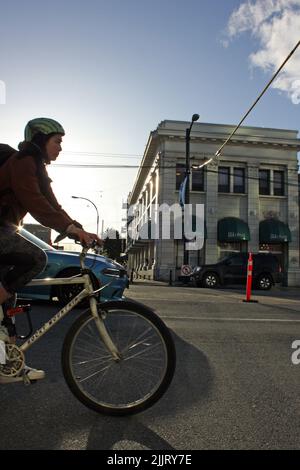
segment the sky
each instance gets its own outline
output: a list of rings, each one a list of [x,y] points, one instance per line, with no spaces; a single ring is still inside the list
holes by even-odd
[[[139,165],[150,133],[165,119],[189,121],[194,113],[199,113],[201,122],[236,125],[254,101],[288,54],[300,39],[300,0],[84,0],[54,0],[47,2],[32,0],[0,0],[0,141],[15,146],[22,140],[25,124],[34,117],[50,117],[60,121],[66,131],[62,152],[56,164],[48,167],[54,191],[60,203],[72,218],[79,220],[87,230],[96,231],[96,212],[94,206],[84,200],[72,199],[72,195],[90,199],[97,207],[101,226],[120,229],[125,212],[122,207],[135,180],[138,168],[124,169],[120,165]],[[300,130],[300,46],[280,75],[245,121],[244,125]],[[114,168],[71,167],[70,164],[114,165]],[[29,216],[25,221],[32,222]]]

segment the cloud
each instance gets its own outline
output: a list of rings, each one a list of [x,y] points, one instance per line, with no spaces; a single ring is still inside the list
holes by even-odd
[[[300,39],[300,0],[254,0],[253,2],[249,1],[243,2],[232,14],[229,19],[226,32],[226,37],[223,43],[226,48],[232,40],[243,33],[250,32],[253,37],[258,41],[259,47],[257,51],[250,54],[249,58],[251,66],[260,68],[267,72],[270,72],[270,76],[277,70],[284,60]],[[273,82],[272,87],[285,92],[294,104],[300,104],[300,45],[299,48],[287,63],[276,80]]]

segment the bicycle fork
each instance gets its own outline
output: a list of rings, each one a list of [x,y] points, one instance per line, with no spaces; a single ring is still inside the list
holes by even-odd
[[[99,314],[97,306],[97,302],[95,298],[91,296],[90,301],[90,306],[91,312],[97,327],[100,337],[115,361],[118,362],[122,359],[122,354],[118,350],[111,338],[107,330],[100,312]]]

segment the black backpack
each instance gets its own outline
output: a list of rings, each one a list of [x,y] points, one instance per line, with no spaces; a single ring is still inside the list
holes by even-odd
[[[17,151],[13,148],[6,144],[1,144],[0,142],[0,168],[9,158],[9,157],[16,153]]]
[[[14,154],[17,152],[15,149],[6,144],[1,144],[0,142],[0,167]],[[0,197],[10,192],[10,190],[9,189],[5,189],[7,190],[0,191]],[[2,207],[0,210],[0,216],[4,214],[3,209]]]

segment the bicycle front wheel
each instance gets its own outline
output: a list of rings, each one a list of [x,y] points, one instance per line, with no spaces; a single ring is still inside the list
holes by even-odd
[[[62,354],[62,367],[67,384],[75,396],[88,407],[98,412],[114,415],[124,415],[137,413],[153,405],[166,391],[174,374],[176,358],[175,349],[172,337],[167,327],[154,312],[140,304],[126,301],[119,301],[99,306],[101,311],[105,311],[106,317],[104,321],[107,331],[121,355],[121,359],[116,361],[107,349],[101,339],[95,322],[89,310],[82,314],[75,322],[69,331],[64,342]]]

